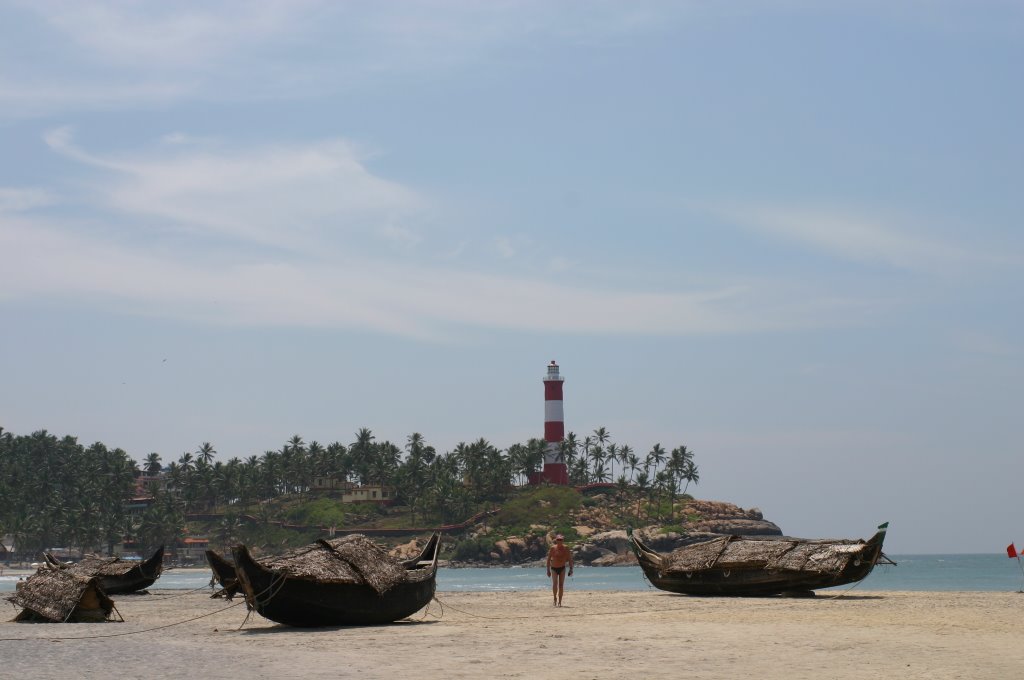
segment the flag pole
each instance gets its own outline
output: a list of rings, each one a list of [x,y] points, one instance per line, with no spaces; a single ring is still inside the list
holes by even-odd
[[[1022,574],[1021,589],[1016,592],[1024,594],[1024,564],[1021,559],[1021,554],[1017,552],[1014,542],[1006,547],[1007,556],[1010,558],[1016,558]]]

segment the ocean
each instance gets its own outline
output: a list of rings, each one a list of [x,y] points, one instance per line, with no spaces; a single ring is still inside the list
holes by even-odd
[[[899,566],[878,565],[856,588],[860,590],[887,591],[1017,591],[1022,588],[1022,573],[1017,561],[997,554],[899,555],[890,556]],[[507,568],[479,568],[439,569],[437,581],[439,592],[470,592],[547,590],[551,586],[542,567],[511,567]],[[651,588],[638,566],[626,567],[579,567],[566,585],[569,589],[643,591]],[[169,569],[155,584],[154,589],[188,590],[202,588],[211,576],[205,571]],[[18,576],[0,575],[0,591],[14,591]],[[851,588],[848,584],[837,589]]]

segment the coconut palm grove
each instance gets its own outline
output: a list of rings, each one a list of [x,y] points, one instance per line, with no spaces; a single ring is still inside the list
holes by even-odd
[[[541,525],[575,537],[569,517],[574,511],[601,503],[607,521],[620,524],[684,523],[688,488],[700,480],[693,452],[682,444],[669,450],[655,443],[646,453],[616,442],[603,426],[581,438],[570,431],[560,444],[570,477],[570,486],[530,485],[529,480],[543,465],[545,441],[536,438],[501,449],[482,437],[439,454],[420,433],[410,433],[403,445],[377,440],[370,429],[360,428],[350,443],[306,441],[296,434],[278,448],[222,461],[210,441],[170,459],[154,451],[136,460],[127,451],[98,442],[85,446],[72,435],[58,436],[44,430],[21,436],[0,429],[0,536],[10,536],[23,560],[59,546],[86,553],[114,554],[123,550],[145,553],[165,544],[172,558],[187,537],[201,537],[222,548],[241,541],[268,550],[300,545],[332,531],[354,529],[418,530],[465,523],[467,532],[452,531],[447,548],[451,557],[470,559],[504,536],[527,533]],[[485,517],[492,528],[484,540],[469,531],[471,518]],[[381,493],[374,503],[351,500],[362,488]]]

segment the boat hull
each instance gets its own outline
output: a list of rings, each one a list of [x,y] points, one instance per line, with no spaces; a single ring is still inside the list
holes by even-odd
[[[74,573],[97,578],[100,586],[107,595],[130,594],[148,588],[159,578],[163,569],[164,546],[160,546],[150,558],[117,574],[105,574],[99,573],[112,562],[122,565],[126,564],[117,558],[101,559],[98,564],[94,561],[88,564],[82,563],[71,565],[62,562],[48,553],[44,553],[44,559],[51,568],[70,570]]]
[[[242,588],[234,565],[219,554],[212,550],[207,550],[205,554],[214,576],[217,583],[221,586],[222,590],[215,593],[212,597],[224,597],[231,599]]]
[[[327,583],[307,578],[290,577],[264,567],[252,558],[245,546],[236,546],[232,551],[238,576],[250,608],[271,621],[296,627],[312,627],[379,624],[390,623],[410,616],[429,604],[436,591],[437,550],[439,536],[435,535],[428,547],[434,552],[425,578],[398,584],[381,595],[368,585],[347,583]]]
[[[162,573],[164,548],[162,545],[150,558],[121,575],[113,576],[98,576],[102,588],[107,595],[122,594],[129,594],[143,590],[154,584]]]
[[[761,568],[718,568],[714,567],[684,572],[665,571],[662,566],[663,556],[647,547],[634,536],[630,537],[632,545],[645,576],[655,587],[673,593],[704,596],[737,596],[748,597],[786,595],[810,596],[818,589],[845,585],[863,580],[883,557],[882,546],[885,532],[881,531],[865,543],[865,549],[837,573],[824,573],[808,570],[769,569]]]

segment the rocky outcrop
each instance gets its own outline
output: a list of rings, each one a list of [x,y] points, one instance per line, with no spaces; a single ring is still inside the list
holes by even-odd
[[[635,529],[636,533],[643,542],[654,549],[663,552],[669,552],[681,546],[714,538],[721,535],[782,535],[781,529],[773,523],[764,519],[760,510],[756,508],[747,510],[733,504],[724,502],[691,500],[682,507],[682,532],[664,531],[660,526],[651,526]],[[613,530],[592,534],[574,548],[575,557],[580,564],[596,566],[613,566],[636,563],[636,558],[629,546],[626,530]]]
[[[773,523],[764,519],[761,511],[757,507],[746,510],[731,503],[717,501],[691,500],[682,508],[688,519],[685,528],[688,534],[706,533],[711,534],[746,535],[782,535],[781,529]]]
[[[657,551],[669,552],[681,546],[725,535],[782,535],[781,528],[765,519],[758,508],[744,509],[734,504],[720,501],[690,500],[676,506],[676,519],[672,524],[680,531],[667,531],[661,526],[646,526],[635,530],[640,539]],[[570,517],[578,539],[573,547],[575,562],[580,565],[609,566],[636,564],[636,559],[630,548],[626,530],[617,528],[609,510],[601,505],[584,506]],[[500,538],[500,528],[478,525],[468,537],[480,545],[474,557],[466,556],[461,564],[480,566],[499,566],[533,564],[542,565],[554,535],[550,526],[531,525],[525,535]],[[604,499],[599,495],[592,497],[600,503]],[[399,546],[411,551],[412,546]]]
[[[400,560],[407,560],[418,556],[425,546],[427,541],[412,539],[408,543],[397,545],[389,551],[389,555]]]

